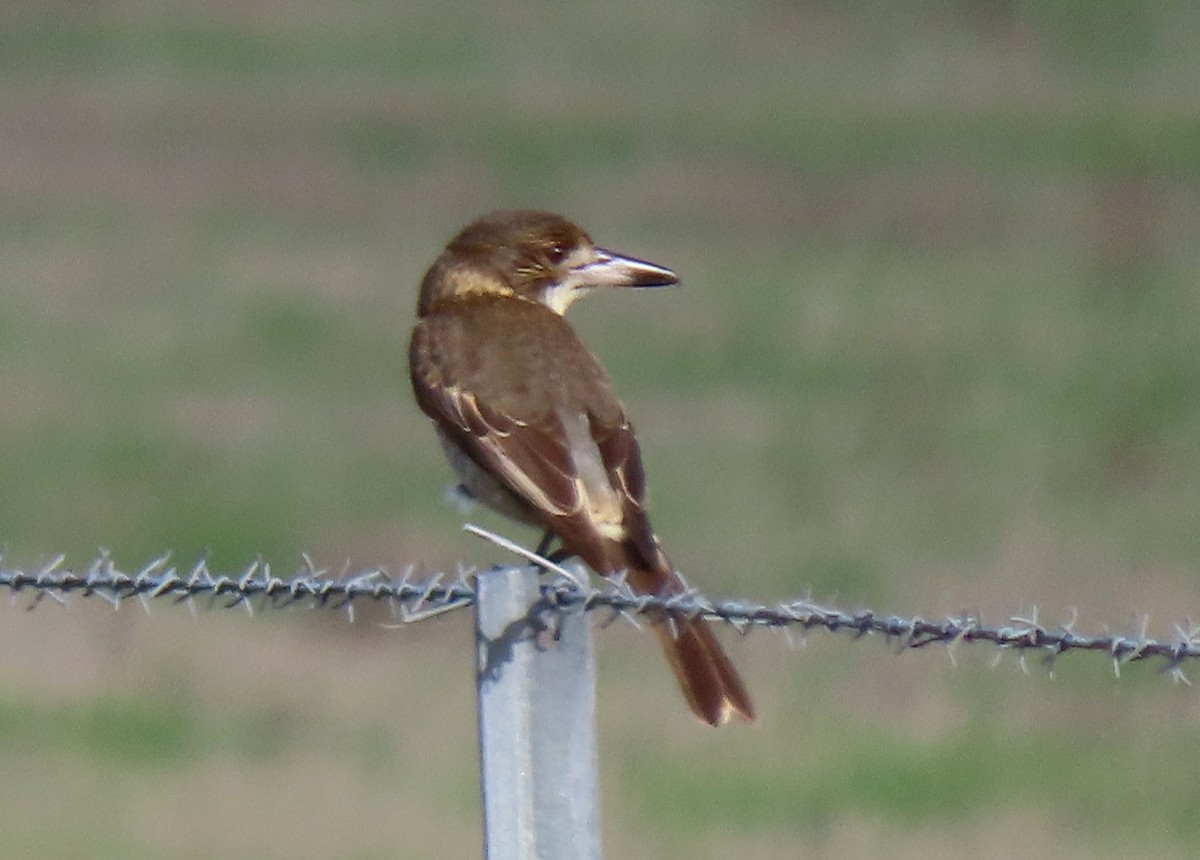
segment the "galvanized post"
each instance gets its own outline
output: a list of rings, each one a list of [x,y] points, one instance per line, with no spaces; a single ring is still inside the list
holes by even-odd
[[[531,568],[503,568],[479,574],[476,605],[476,633],[478,645],[477,681],[486,857],[490,860],[518,860],[570,858],[601,859],[597,748],[595,726],[595,664],[591,629],[584,612],[565,614],[551,619],[556,629],[547,633],[542,626],[545,620],[530,614],[539,598],[538,573]]]

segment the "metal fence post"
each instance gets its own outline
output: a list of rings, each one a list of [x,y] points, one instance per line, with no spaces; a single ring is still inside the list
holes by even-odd
[[[476,609],[477,679],[485,849],[487,860],[518,860],[570,858],[601,859],[597,749],[595,726],[595,662],[591,630],[585,613],[566,613],[555,617],[557,638],[540,629],[540,619],[529,614],[539,597],[537,572],[531,568],[504,568],[478,574]]]

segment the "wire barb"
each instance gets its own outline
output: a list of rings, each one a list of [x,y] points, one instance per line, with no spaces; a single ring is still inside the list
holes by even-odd
[[[1175,625],[1171,640],[1151,638],[1148,618],[1141,617],[1133,634],[1077,633],[1077,610],[1067,621],[1052,628],[1041,623],[1036,606],[1013,616],[1006,623],[991,627],[972,611],[934,621],[921,617],[879,613],[868,609],[847,611],[803,597],[768,605],[744,600],[715,600],[689,586],[683,593],[659,596],[634,593],[622,575],[606,578],[602,587],[594,588],[584,578],[499,536],[470,525],[467,530],[559,576],[542,584],[539,611],[555,613],[601,612],[602,627],[620,618],[641,629],[641,617],[728,623],[743,635],[756,628],[782,632],[790,644],[805,643],[808,630],[847,634],[854,640],[876,636],[896,643],[899,651],[945,645],[953,663],[963,643],[982,643],[997,648],[997,663],[1006,651],[1016,653],[1023,670],[1031,654],[1052,674],[1061,655],[1074,651],[1105,654],[1118,678],[1123,665],[1155,659],[1163,660],[1162,672],[1178,684],[1191,685],[1182,669],[1187,661],[1200,657],[1200,627],[1187,620]],[[125,598],[136,597],[148,611],[154,600],[167,599],[196,611],[195,600],[207,598],[210,607],[233,608],[282,608],[298,604],[353,612],[354,605],[366,600],[387,604],[398,623],[415,623],[473,605],[476,597],[475,572],[465,567],[452,576],[437,572],[419,578],[410,565],[396,577],[380,566],[353,572],[348,565],[335,576],[305,555],[291,577],[276,576],[267,562],[258,558],[239,573],[214,573],[204,557],[189,568],[178,569],[167,552],[130,574],[119,569],[105,549],[86,565],[72,569],[60,555],[34,570],[4,565],[0,557],[0,589],[9,589],[13,602],[31,591],[30,611],[48,599],[64,605],[73,596],[102,598],[118,609]]]

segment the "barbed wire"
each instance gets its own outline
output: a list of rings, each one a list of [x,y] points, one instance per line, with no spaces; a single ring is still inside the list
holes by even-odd
[[[1036,608],[995,625],[985,624],[979,614],[967,612],[933,621],[917,615],[884,614],[868,609],[846,610],[802,597],[769,604],[743,600],[715,600],[692,588],[671,596],[637,595],[621,577],[606,578],[598,589],[568,570],[481,530],[473,530],[556,574],[542,585],[534,613],[608,612],[604,625],[620,618],[640,627],[640,620],[684,619],[726,623],[745,634],[758,627],[790,634],[819,630],[861,638],[880,635],[903,649],[921,649],[935,644],[947,646],[952,657],[960,643],[985,643],[1018,655],[1024,669],[1028,655],[1035,653],[1051,672],[1059,656],[1074,651],[1106,653],[1118,675],[1121,665],[1155,659],[1165,661],[1162,670],[1178,683],[1190,684],[1182,669],[1185,662],[1200,657],[1200,626],[1175,624],[1175,636],[1168,641],[1147,636],[1148,620],[1136,634],[1076,633],[1075,619],[1052,627],[1040,623]],[[287,577],[276,576],[267,562],[256,560],[239,573],[215,572],[204,558],[185,569],[172,564],[166,553],[133,572],[122,571],[105,551],[84,567],[70,568],[61,555],[35,570],[0,565],[0,588],[10,590],[14,602],[31,593],[30,610],[48,598],[64,604],[71,596],[103,598],[115,607],[136,597],[148,611],[151,600],[170,600],[196,610],[203,601],[210,607],[281,608],[298,604],[344,610],[353,619],[355,605],[367,600],[387,605],[398,622],[413,623],[475,604],[476,577],[487,573],[465,568],[454,574],[436,573],[418,575],[412,565],[395,574],[381,567],[331,573],[303,555],[301,565]]]

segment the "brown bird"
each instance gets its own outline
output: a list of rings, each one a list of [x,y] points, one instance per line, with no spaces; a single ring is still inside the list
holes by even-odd
[[[563,555],[578,556],[600,575],[627,573],[628,583],[637,593],[664,596],[680,593],[685,588],[651,529],[645,507],[645,477],[635,433],[605,371],[562,316],[573,300],[596,288],[669,286],[678,282],[673,271],[597,247],[583,230],[562,216],[538,211],[498,211],[464,227],[437,258],[422,280],[410,354],[411,377],[417,402],[431,420],[466,494],[510,517],[546,530],[543,552],[553,536],[561,542]],[[653,625],[692,710],[707,723],[719,726],[735,713],[751,722],[754,708],[737,672],[704,622],[662,618]]]

